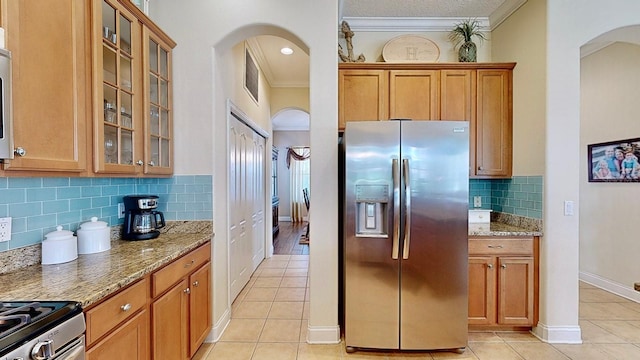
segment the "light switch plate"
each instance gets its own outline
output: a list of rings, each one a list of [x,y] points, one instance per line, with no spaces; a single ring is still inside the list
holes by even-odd
[[[5,218],[0,218],[0,242],[4,242],[12,240],[11,239],[11,217],[3,217]]]
[[[574,202],[572,201],[564,201],[564,215],[567,216],[573,216],[574,214]]]

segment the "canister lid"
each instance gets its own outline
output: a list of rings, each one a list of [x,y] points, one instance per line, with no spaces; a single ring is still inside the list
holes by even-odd
[[[73,236],[73,232],[72,232],[68,230],[63,230],[62,226],[58,225],[56,228],[56,231],[51,232],[46,234],[45,236],[46,240],[57,240],[68,239],[68,238]]]
[[[80,227],[83,230],[92,230],[103,229],[107,227],[107,222],[102,221],[98,221],[98,217],[93,217],[92,216],[91,221],[81,224]]]

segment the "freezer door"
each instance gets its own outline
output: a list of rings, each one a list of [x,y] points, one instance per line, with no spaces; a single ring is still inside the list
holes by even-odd
[[[448,349],[467,347],[467,315],[468,307],[467,292],[468,194],[469,134],[467,122],[442,121],[414,121],[401,123],[401,171],[404,176],[402,183],[406,217],[403,221],[404,232],[402,247],[400,309],[401,314],[400,349],[407,350]]]
[[[345,148],[345,199],[344,240],[345,344],[352,347],[388,349],[399,349],[399,228],[393,225],[394,216],[399,221],[399,212],[395,211],[399,208],[399,122],[349,122],[346,127],[344,138]]]

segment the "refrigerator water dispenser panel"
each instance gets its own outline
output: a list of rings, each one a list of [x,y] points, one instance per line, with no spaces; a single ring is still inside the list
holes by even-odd
[[[389,185],[383,184],[357,184],[355,187],[356,213],[356,237],[370,237],[383,238],[388,237],[387,225],[387,208],[389,201]]]

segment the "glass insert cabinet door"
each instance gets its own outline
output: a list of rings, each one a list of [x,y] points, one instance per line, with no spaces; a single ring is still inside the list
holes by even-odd
[[[135,172],[135,161],[142,161],[141,156],[135,154],[142,150],[136,148],[136,136],[141,130],[139,121],[136,117],[135,104],[141,100],[141,95],[134,81],[136,69],[134,65],[138,59],[136,48],[139,44],[140,32],[138,22],[134,16],[117,2],[112,0],[98,0],[94,9],[100,16],[99,28],[101,40],[101,55],[99,59],[102,69],[102,82],[97,90],[102,96],[101,127],[102,131],[97,135],[97,171],[116,172]]]
[[[147,102],[147,114],[148,118],[146,135],[147,153],[145,167],[145,173],[157,173],[162,174],[172,171],[172,119],[171,96],[171,46],[167,45],[159,38],[146,31],[145,52],[148,58],[146,73],[148,85],[146,94]]]

